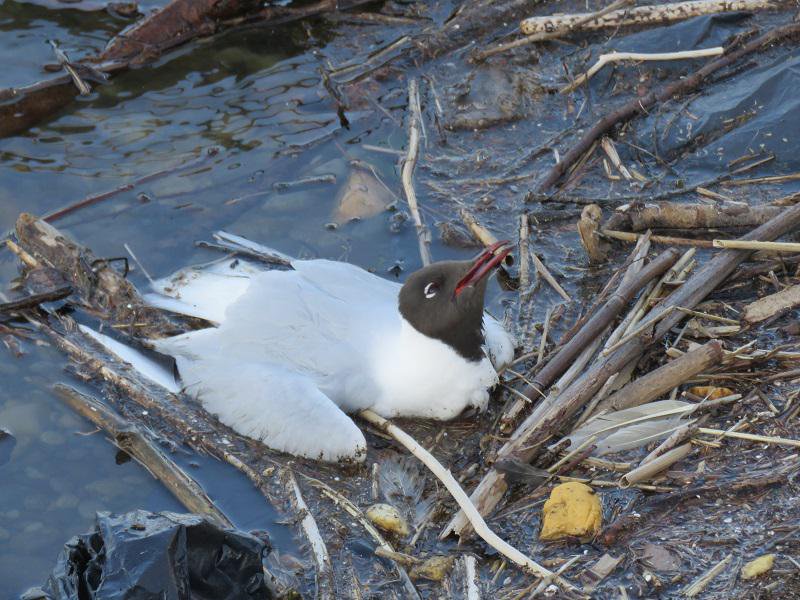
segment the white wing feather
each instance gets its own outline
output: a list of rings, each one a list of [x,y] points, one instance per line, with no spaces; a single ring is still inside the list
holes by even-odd
[[[592,419],[565,438],[571,440],[570,448],[577,447],[593,436],[597,436],[595,443],[597,448],[593,455],[598,456],[635,448],[665,437],[688,421],[683,419],[694,409],[694,404],[676,400],[665,400],[644,404],[640,406],[600,415]]]

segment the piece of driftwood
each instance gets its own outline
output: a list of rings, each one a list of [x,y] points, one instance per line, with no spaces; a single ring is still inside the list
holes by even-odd
[[[467,227],[474,238],[484,246],[487,247],[491,246],[497,243],[498,239],[489,230],[484,227],[470,211],[463,207],[459,210],[459,214],[463,222]]]
[[[580,332],[567,343],[560,350],[533,379],[532,383],[524,393],[531,398],[535,398],[569,367],[575,357],[603,330],[609,325],[639,291],[653,279],[663,274],[675,263],[679,256],[678,250],[668,249],[650,262],[647,266],[643,268],[635,279],[622,285],[594,315],[583,327]]]
[[[602,209],[597,204],[592,204],[583,208],[577,227],[581,242],[589,258],[591,264],[603,264],[607,259],[609,245],[602,240],[598,234],[602,217]]]
[[[608,13],[599,17],[585,20],[592,15],[583,13],[534,17],[523,20],[520,25],[521,32],[528,35],[539,33],[557,31],[567,29],[579,22],[583,30],[614,29],[625,26],[669,23],[707,14],[744,11],[772,10],[777,4],[770,0],[693,0],[689,1],[636,7]]]
[[[684,588],[683,595],[688,598],[694,598],[700,595],[711,582],[715,578],[722,572],[733,559],[733,554],[729,554],[721,560],[690,584]]]
[[[432,261],[430,250],[431,236],[430,231],[424,223],[421,216],[413,183],[413,174],[419,155],[421,119],[420,111],[418,85],[416,79],[411,78],[408,84],[408,150],[402,167],[401,178],[402,184],[415,227],[417,235],[420,255],[423,266],[429,265]]]
[[[674,306],[693,308],[732,273],[738,264],[749,256],[750,252],[745,250],[722,252],[696,272],[648,315],[644,321],[660,319],[648,341],[640,337],[633,339],[610,355],[596,362],[573,383],[559,394],[557,400],[543,415],[537,410],[524,420],[498,454],[498,458],[508,458],[522,462],[529,462],[535,457],[554,430],[562,428],[583,405],[591,399],[609,378],[642,353],[647,346],[665,336],[685,315],[680,311],[672,310]],[[785,209],[782,213],[746,235],[743,239],[773,240],[797,228],[800,224],[800,204]],[[507,487],[502,474],[491,468],[471,495],[472,503],[482,511],[491,511],[503,496]],[[443,531],[443,535],[454,532],[463,537],[469,533],[469,523],[457,513]],[[662,318],[661,312],[671,309],[670,314]]]
[[[336,591],[331,560],[325,543],[321,535],[317,524],[303,497],[293,472],[288,468],[285,473],[287,481],[288,495],[295,511],[300,518],[300,524],[311,547],[311,553],[316,567],[317,589],[316,597],[320,600],[334,600],[336,596]]]
[[[756,240],[731,240],[713,239],[713,247],[727,249],[742,249],[775,252],[795,253],[800,252],[800,243],[786,242],[772,242]]]
[[[735,63],[742,58],[759,51],[783,39],[800,33],[800,23],[794,22],[775,28],[733,50],[719,58],[708,63],[690,75],[656,90],[634,98],[608,114],[591,127],[573,147],[561,157],[560,161],[554,165],[538,186],[539,193],[547,191],[592,147],[601,136],[611,130],[614,126],[639,114],[645,114],[655,105],[685,94],[700,87],[716,72]]]
[[[724,50],[721,46],[703,49],[660,53],[614,52],[599,55],[597,60],[588,70],[577,77],[569,84],[560,88],[559,93],[564,94],[570,93],[586,82],[608,64],[625,61],[662,61],[683,60],[716,56],[723,54]],[[631,179],[630,174],[625,179]]]
[[[34,294],[8,302],[0,303],[0,315],[34,308],[44,303],[64,299],[72,293],[72,286],[63,286],[50,291]]]
[[[744,320],[749,323],[755,323],[763,321],[785,310],[800,306],[800,285],[793,285],[774,294],[768,295],[748,304],[744,308]],[[2,310],[2,306],[0,306],[0,313]]]
[[[650,239],[654,243],[675,246],[687,246],[709,248],[713,248],[713,242],[709,240],[658,235],[651,235]],[[644,234],[624,231],[620,231],[608,229],[602,229],[598,232],[604,237],[629,242],[636,242]]]
[[[90,421],[109,435],[114,445],[133,457],[140,463],[174,495],[183,506],[191,512],[205,516],[224,527],[233,527],[232,523],[207,495],[201,486],[168,457],[141,429],[121,417],[101,402],[66,385],[58,384],[54,388],[58,396],[74,411]]]
[[[722,344],[717,340],[712,340],[698,348],[694,349],[646,374],[623,387],[600,403],[594,412],[616,411],[634,407],[656,399],[699,373],[704,372],[711,367],[721,363],[723,357]]]
[[[482,61],[496,54],[533,43],[541,42],[558,39],[572,33],[581,31],[584,25],[594,20],[607,14],[627,6],[634,4],[635,0],[616,0],[603,8],[593,13],[588,14],[582,19],[580,19],[559,30],[553,31],[538,32],[510,42],[499,44],[488,49],[476,52],[472,56],[472,60],[477,62]]]
[[[640,466],[648,464],[662,455],[676,447],[685,440],[690,438],[697,430],[702,423],[707,419],[707,415],[705,415],[694,422],[687,423],[676,430],[643,459],[639,463]]]
[[[670,467],[687,456],[691,452],[692,446],[689,442],[678,447],[668,451],[647,463],[643,464],[632,470],[621,477],[619,483],[621,488],[627,488],[634,484],[652,479],[656,475]]]
[[[653,229],[698,229],[732,227],[751,227],[761,225],[781,212],[782,207],[765,204],[754,206],[739,202],[730,202],[707,204],[682,204],[671,202],[660,202],[656,203],[634,204],[622,209],[617,209],[603,225],[601,229],[607,229],[637,232]]]

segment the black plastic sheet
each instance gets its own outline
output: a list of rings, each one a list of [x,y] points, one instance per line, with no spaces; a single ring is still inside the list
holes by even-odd
[[[167,512],[155,513],[139,510],[117,516],[99,512],[94,531],[73,538],[66,544],[40,597],[55,600],[254,600],[272,598],[262,568],[262,557],[269,547],[265,542],[247,533],[223,529],[200,516]],[[26,598],[36,598],[36,594],[28,593]]]

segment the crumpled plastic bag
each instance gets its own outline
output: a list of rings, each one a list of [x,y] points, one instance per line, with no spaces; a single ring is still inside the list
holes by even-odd
[[[57,563],[39,597],[53,600],[257,600],[272,598],[262,567],[262,556],[269,551],[268,543],[248,533],[223,529],[201,516],[168,512],[154,513],[139,510],[117,516],[98,512],[94,531],[74,537],[67,543],[57,559]],[[29,592],[27,598],[37,598]]]

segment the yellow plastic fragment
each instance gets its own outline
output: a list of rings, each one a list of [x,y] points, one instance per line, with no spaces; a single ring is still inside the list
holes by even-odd
[[[693,394],[702,398],[707,398],[710,400],[714,400],[733,395],[734,391],[728,388],[715,386],[697,386],[689,389],[688,391]]]
[[[379,503],[371,506],[365,512],[366,517],[375,525],[384,531],[404,537],[410,535],[410,530],[407,522],[396,508],[387,504]]]
[[[556,486],[551,493],[543,508],[542,529],[540,535],[541,541],[550,541],[568,537],[577,537],[583,539],[591,538],[598,533],[601,525],[601,506],[599,498],[591,487],[579,482],[570,482]]]
[[[742,568],[741,577],[746,580],[755,578],[771,570],[773,566],[775,555],[773,554],[766,554],[755,559],[749,562]]]

